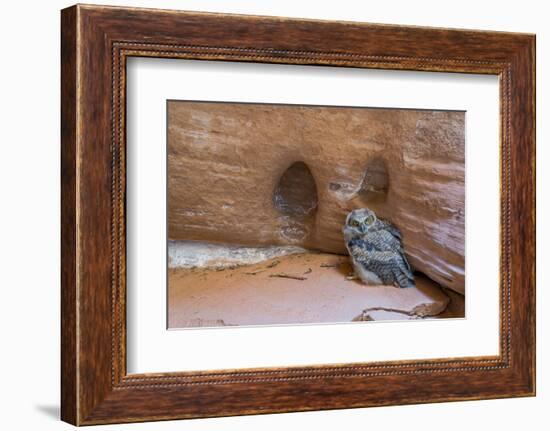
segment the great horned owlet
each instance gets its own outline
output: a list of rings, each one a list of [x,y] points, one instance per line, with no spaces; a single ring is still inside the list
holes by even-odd
[[[355,273],[365,284],[374,285],[394,285],[402,288],[415,286],[413,274],[405,256],[402,244],[400,231],[391,223],[378,219],[372,210],[365,208],[354,210],[348,214],[343,230],[346,246],[352,261]]]

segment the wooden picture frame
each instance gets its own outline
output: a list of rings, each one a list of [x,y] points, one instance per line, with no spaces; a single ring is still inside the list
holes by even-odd
[[[61,416],[64,421],[79,425],[406,404],[535,395],[535,35],[385,25],[79,5],[62,10],[61,42],[62,200],[62,237]],[[126,371],[125,270],[125,64],[131,56],[335,66],[363,68],[491,74],[500,76],[501,178],[500,356],[256,369],[128,375]]]

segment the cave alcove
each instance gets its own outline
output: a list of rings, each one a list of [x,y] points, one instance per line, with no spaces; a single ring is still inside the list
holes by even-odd
[[[290,165],[281,176],[273,192],[273,204],[275,208],[280,215],[280,229],[281,237],[292,243],[299,243],[306,240],[312,230],[319,202],[317,188],[315,180],[308,166],[304,162],[298,161]]]

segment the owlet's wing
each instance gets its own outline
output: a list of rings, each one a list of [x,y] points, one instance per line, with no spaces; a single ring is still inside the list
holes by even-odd
[[[406,260],[399,254],[392,251],[373,251],[365,253],[364,264],[379,276],[384,283],[391,284],[397,283],[401,287],[412,287],[415,285],[414,281],[414,277]]]

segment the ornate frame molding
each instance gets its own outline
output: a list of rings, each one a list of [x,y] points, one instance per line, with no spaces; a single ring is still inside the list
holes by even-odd
[[[62,11],[62,375],[62,419],[74,424],[89,424],[303,410],[534,395],[534,250],[534,36],[515,34],[312,21],[79,5]],[[132,56],[254,62],[494,74],[500,76],[501,130],[501,209],[500,356],[489,357],[444,358],[432,360],[260,369],[126,375],[125,269],[125,135],[126,59]],[[198,28],[208,24],[223,30],[208,34]],[[532,215],[519,225],[517,210]],[[300,42],[312,34],[320,36],[321,42]],[[257,37],[254,30],[258,28],[270,29]],[[354,50],[341,49],[354,40]],[[341,39],[323,37],[336,32]],[[307,390],[307,399],[300,395]]]

